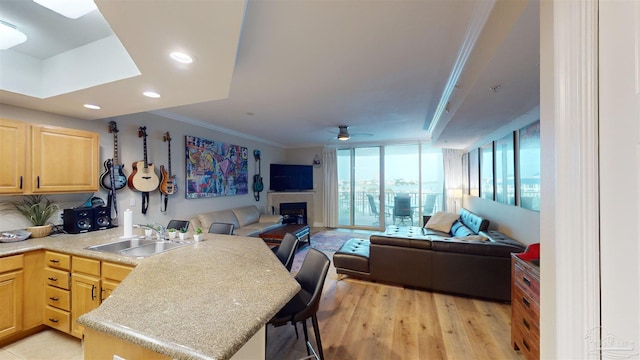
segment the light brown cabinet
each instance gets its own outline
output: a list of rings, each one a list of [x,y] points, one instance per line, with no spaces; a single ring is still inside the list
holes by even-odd
[[[93,132],[50,126],[30,124],[6,119],[0,119],[0,161],[3,165],[3,172],[0,176],[0,194],[68,193],[73,192],[92,192],[98,190],[99,172],[99,135]]]
[[[512,301],[511,338],[512,344],[515,350],[520,350],[526,359],[539,359],[540,332],[539,327],[540,307],[539,302],[540,282],[539,267],[531,262],[524,260],[516,254],[512,254]]]
[[[17,333],[22,330],[23,324],[23,273],[24,259],[23,255],[17,255],[13,256],[0,258],[0,308],[2,308],[2,315],[0,318],[0,339],[4,338]]]
[[[70,273],[71,267],[71,255],[49,251],[45,251],[44,262],[45,266],[44,270],[45,300],[46,305],[44,311],[43,323],[49,326],[64,332],[70,333],[71,310],[68,301],[71,297],[71,277]]]
[[[47,325],[82,339],[84,328],[75,321],[84,314],[98,307],[103,300],[107,298],[125,277],[132,271],[133,267],[90,258],[69,255],[46,250],[44,275],[45,283],[45,299],[46,303],[44,321]]]

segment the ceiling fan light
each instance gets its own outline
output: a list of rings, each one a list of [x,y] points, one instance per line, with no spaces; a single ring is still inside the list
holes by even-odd
[[[97,7],[93,0],[33,0],[33,1],[46,8],[59,14],[71,19],[77,19],[97,9]]]
[[[348,132],[348,126],[339,126],[339,132],[337,138],[337,139],[341,141],[345,141],[350,139],[350,136]]]
[[[0,21],[0,49],[5,50],[20,44],[27,40],[27,36],[11,24],[7,23],[3,21]]]

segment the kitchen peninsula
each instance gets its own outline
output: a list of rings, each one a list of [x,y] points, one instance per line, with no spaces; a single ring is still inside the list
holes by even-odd
[[[0,245],[0,257],[42,250],[47,250],[85,257],[137,266],[98,308],[80,317],[78,322],[85,327],[84,351],[87,358],[93,358],[92,350],[98,337],[104,346],[104,338],[133,345],[166,358],[185,359],[231,359],[250,340],[264,351],[264,328],[268,320],[299,291],[299,285],[281,264],[261,239],[222,235],[206,234],[204,241],[145,258],[134,258],[87,250],[88,246],[116,241],[122,230],[114,229],[77,235],[63,235]],[[117,354],[117,347],[111,344],[105,347]]]

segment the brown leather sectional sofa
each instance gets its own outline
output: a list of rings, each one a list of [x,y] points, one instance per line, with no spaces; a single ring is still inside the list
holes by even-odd
[[[424,228],[409,226],[390,226],[383,232],[372,234],[369,241],[350,240],[334,256],[334,264],[338,273],[375,281],[395,283],[413,287],[503,301],[510,301],[511,293],[511,253],[519,253],[525,250],[524,245],[497,231],[488,230],[489,221],[463,208],[458,220],[452,227],[449,234]],[[484,238],[479,241],[477,234]]]

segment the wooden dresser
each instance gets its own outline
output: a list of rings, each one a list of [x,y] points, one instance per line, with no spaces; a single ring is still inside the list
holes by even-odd
[[[515,350],[520,350],[526,359],[539,359],[540,333],[539,327],[540,309],[540,283],[539,260],[539,244],[534,244],[529,246],[524,253],[516,254],[512,254],[512,298],[511,341]]]

